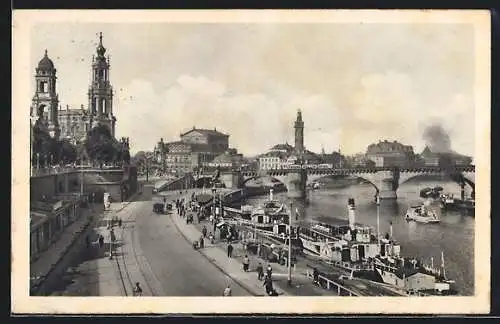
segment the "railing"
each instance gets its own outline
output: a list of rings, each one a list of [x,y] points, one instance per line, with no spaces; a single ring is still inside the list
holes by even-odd
[[[339,296],[343,296],[343,293],[349,296],[361,296],[359,293],[355,292],[350,289],[345,287],[338,283],[320,274],[319,276],[318,274],[318,284],[323,288],[328,290],[332,290],[336,289]],[[309,268],[307,268],[306,273],[307,277],[314,279],[313,270]]]
[[[37,168],[32,166],[30,176],[33,177],[44,176],[56,174],[70,173],[85,170],[89,170],[93,171],[98,170],[121,170],[121,168],[117,166],[113,166],[95,167],[91,165],[77,165],[73,166],[61,166],[41,167]]]
[[[77,169],[74,167],[62,167],[57,166],[53,167],[33,168],[31,170],[31,177],[42,176],[44,176],[53,174],[57,174],[75,172]]]
[[[271,174],[274,172],[285,172],[303,169],[310,171],[325,172],[325,173],[336,172],[342,173],[348,172],[357,173],[368,172],[389,171],[393,171],[398,170],[401,172],[439,172],[452,170],[458,172],[464,172],[468,171],[471,172],[475,171],[475,165],[465,166],[459,166],[441,167],[437,166],[407,167],[373,167],[335,168],[323,168],[318,165],[309,164],[311,165],[292,165],[285,167],[275,168],[266,170],[266,172]],[[244,171],[249,173],[256,172],[254,171]]]

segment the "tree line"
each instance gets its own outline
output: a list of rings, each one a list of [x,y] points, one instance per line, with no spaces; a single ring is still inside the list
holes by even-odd
[[[32,166],[43,166],[61,164],[83,163],[88,162],[100,164],[105,163],[130,163],[130,156],[128,144],[123,141],[117,141],[111,134],[107,126],[101,125],[93,128],[88,132],[86,140],[73,144],[68,139],[57,140],[51,137],[47,131],[36,125],[32,130],[32,150],[33,154],[32,161]]]

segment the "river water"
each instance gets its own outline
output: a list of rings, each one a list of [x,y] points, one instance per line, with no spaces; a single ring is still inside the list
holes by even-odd
[[[421,203],[423,199],[419,197],[420,190],[426,187],[442,186],[445,193],[453,193],[456,197],[460,197],[460,188],[457,183],[444,181],[414,180],[401,185],[397,191],[398,197],[397,201],[390,201],[382,200],[379,211],[379,225],[381,233],[388,233],[392,222],[394,238],[401,243],[401,255],[406,256],[413,256],[419,258],[430,264],[430,258],[434,257],[434,265],[439,266],[441,262],[441,251],[444,252],[445,263],[447,276],[451,279],[456,281],[456,287],[460,295],[474,295],[474,217],[451,211],[439,213],[441,221],[439,224],[423,224],[412,222],[407,222],[403,217],[409,205]],[[299,222],[306,220],[315,220],[332,224],[347,223],[347,201],[351,196],[356,202],[356,223],[377,227],[377,207],[374,201],[375,188],[368,184],[356,184],[344,188],[330,189],[321,189],[308,192],[309,203],[306,207],[303,202],[287,200],[286,192],[274,194],[274,198],[283,202],[296,204],[299,211]],[[269,197],[260,196],[248,198],[245,202],[252,205],[259,204]]]

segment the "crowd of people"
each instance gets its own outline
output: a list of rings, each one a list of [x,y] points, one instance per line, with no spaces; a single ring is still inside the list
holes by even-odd
[[[197,249],[201,249],[205,247],[205,241],[207,238],[212,245],[218,242],[227,242],[227,258],[233,258],[234,247],[233,245],[238,239],[240,235],[235,225],[231,225],[224,222],[220,214],[216,214],[213,207],[197,203],[194,192],[190,195],[185,196],[189,198],[177,198],[174,202],[178,215],[186,221],[186,224],[201,224],[204,220],[208,220],[207,224],[203,224],[199,240],[193,242],[193,248]],[[256,267],[257,279],[263,282],[263,286],[267,295],[272,296],[279,296],[273,285],[272,268],[270,264],[267,267],[265,272],[261,261]],[[242,270],[249,273],[251,266],[251,262],[247,253],[242,257]],[[223,296],[231,296],[232,292],[229,284],[223,291]],[[182,195],[182,191],[179,193]]]

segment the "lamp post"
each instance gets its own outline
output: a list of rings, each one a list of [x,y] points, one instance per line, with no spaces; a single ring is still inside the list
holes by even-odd
[[[379,226],[380,210],[380,199],[378,194],[376,198],[377,212],[377,237],[378,247],[378,251],[379,255],[381,253],[380,248],[381,250],[380,239],[380,230]]]
[[[80,169],[80,175],[81,179],[80,186],[80,192],[82,197],[83,197],[84,191],[84,185],[83,181],[84,183],[83,166],[83,158],[79,161],[81,162]]]
[[[291,270],[291,257],[292,251],[291,247],[292,247],[291,241],[292,235],[292,223],[293,203],[291,203],[290,206],[289,221],[288,249],[288,284],[290,287],[292,283]]]

